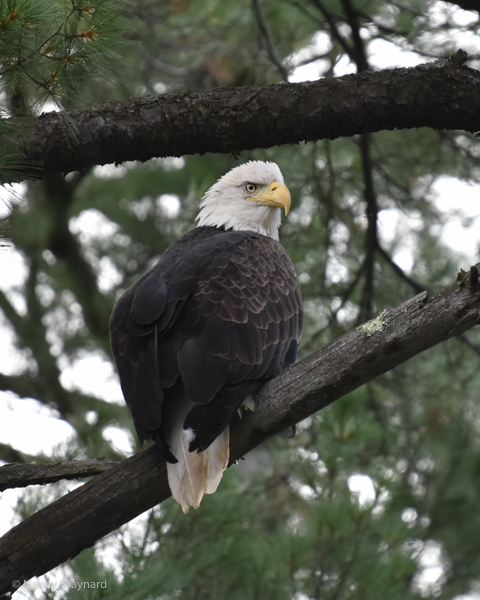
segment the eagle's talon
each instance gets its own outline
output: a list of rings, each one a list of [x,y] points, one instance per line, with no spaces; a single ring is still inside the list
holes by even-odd
[[[298,429],[297,424],[293,424],[291,427],[291,434],[287,435],[287,438],[292,439],[297,435]]]

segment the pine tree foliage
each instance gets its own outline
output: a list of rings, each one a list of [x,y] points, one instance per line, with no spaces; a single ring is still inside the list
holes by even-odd
[[[120,49],[125,47],[125,39],[122,35],[126,27],[124,18],[126,3],[103,0],[82,1],[70,0],[6,0],[0,4],[0,113],[3,117],[39,114],[45,108],[62,108],[77,103],[87,82],[92,81],[106,83],[112,80],[114,69],[121,62]],[[0,172],[13,173],[19,157],[8,148],[2,148],[0,154]],[[3,119],[0,124],[0,131],[15,133],[7,119]]]
[[[454,280],[459,269],[469,267],[466,257],[447,246],[441,233],[458,218],[453,210],[440,210],[437,196],[452,178],[478,185],[480,160],[478,140],[469,134],[421,128],[245,152],[240,157],[216,154],[97,167],[83,173],[50,176],[25,185],[20,206],[10,214],[8,236],[22,276],[15,286],[0,281],[1,327],[16,359],[15,366],[0,370],[1,397],[15,409],[31,397],[43,411],[71,425],[72,436],[51,455],[25,456],[18,430],[18,445],[0,444],[1,460],[51,461],[90,457],[123,458],[128,452],[114,445],[108,431],[122,432],[133,452],[139,450],[127,409],[86,385],[68,384],[69,367],[91,357],[113,374],[107,331],[109,315],[115,299],[181,235],[191,228],[201,194],[228,169],[249,159],[273,160],[280,165],[295,203],[281,230],[281,239],[295,263],[305,298],[307,322],[301,350],[304,357],[358,324],[426,289],[434,293]],[[169,499],[54,571],[21,589],[27,598],[236,599],[308,600],[451,598],[479,590],[480,557],[479,332],[472,329],[464,338],[450,340],[380,377],[303,422],[295,438],[275,437],[228,470],[218,491],[185,517]],[[264,85],[304,76],[327,77],[385,66],[387,52],[396,67],[449,57],[461,46],[470,54],[470,67],[480,68],[480,15],[465,2],[350,0],[240,0],[232,4],[215,0],[130,0],[6,0],[0,3],[0,127],[10,128],[13,115],[33,115],[52,107],[84,106],[123,97],[254,84]],[[73,483],[26,489],[15,510],[22,519],[71,489]],[[0,168],[12,170],[19,158],[0,147]],[[105,589],[74,589],[72,582],[105,581]],[[456,212],[461,216],[464,198],[458,196]]]
[[[22,105],[17,103],[16,96],[21,95],[26,107],[33,110],[43,107],[46,100],[59,101],[70,97],[82,88],[88,79],[110,79],[112,75],[111,67],[119,58],[115,41],[121,31],[122,21],[125,5],[107,0],[80,2],[75,0],[31,1],[6,0],[2,5],[0,24],[2,35],[0,39],[0,54],[2,58],[1,79],[1,89],[4,95],[6,113],[22,109]]]

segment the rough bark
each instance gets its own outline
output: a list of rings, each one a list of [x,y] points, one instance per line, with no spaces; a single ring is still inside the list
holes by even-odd
[[[395,69],[376,72],[368,71],[332,79],[322,79],[315,82],[244,87],[141,98],[134,98],[71,111],[64,114],[48,113],[27,124],[19,121],[15,137],[10,139],[5,133],[0,142],[13,150],[23,148],[24,160],[17,169],[17,179],[81,170],[96,165],[134,160],[144,161],[153,157],[178,156],[208,152],[237,153],[246,150],[327,138],[331,139],[367,132],[428,126],[439,129],[461,129],[471,132],[480,131],[480,72],[448,61],[439,61],[409,69]]]
[[[266,439],[323,408],[347,393],[423,351],[454,336],[461,334],[480,322],[480,295],[477,264],[469,273],[461,273],[455,283],[431,298],[424,292],[394,309],[356,328],[280,374],[263,388],[257,399],[257,410],[232,426],[231,447],[232,463]],[[12,592],[12,582],[25,580],[42,574],[94,544],[99,539],[144,511],[169,497],[165,463],[153,447],[120,463],[40,511],[9,531],[0,541],[0,595]]]

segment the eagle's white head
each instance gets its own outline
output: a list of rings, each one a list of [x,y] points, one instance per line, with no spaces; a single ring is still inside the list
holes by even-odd
[[[205,194],[200,204],[200,211],[197,217],[197,226],[212,226],[235,230],[248,230],[258,232],[278,240],[278,231],[281,220],[281,208],[287,215],[290,208],[291,199],[289,190],[284,184],[283,176],[278,166],[273,162],[250,161],[231,170],[218,180]]]

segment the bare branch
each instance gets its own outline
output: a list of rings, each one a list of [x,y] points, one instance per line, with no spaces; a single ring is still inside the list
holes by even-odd
[[[351,59],[355,61],[358,71],[363,71],[369,69],[368,59],[366,54],[365,45],[360,33],[360,26],[358,18],[360,16],[352,4],[350,0],[341,0],[345,15],[350,26],[353,45]]]
[[[252,0],[252,6],[258,25],[260,32],[265,42],[268,55],[271,61],[277,68],[284,82],[288,82],[288,71],[282,63],[275,48],[275,43],[271,31],[260,7],[259,0]]]
[[[428,291],[424,285],[411,277],[396,263],[394,261],[390,255],[382,246],[377,238],[376,243],[376,248],[380,253],[389,265],[398,276],[409,284],[416,293],[420,293],[424,291]]]
[[[106,459],[86,459],[88,460],[68,461],[51,464],[30,464],[10,463],[0,468],[0,492],[12,488],[25,487],[31,485],[39,484],[43,485],[56,482],[62,480],[76,480],[100,474],[118,464],[118,461],[114,461]]]
[[[262,388],[257,399],[257,411],[232,425],[231,448],[231,461],[237,460],[270,436],[284,430],[374,378],[427,349],[450,338],[461,334],[480,322],[480,289],[471,273],[461,272],[456,282],[431,298],[424,292],[399,306],[356,328],[282,373]],[[14,580],[22,581],[42,574],[94,544],[99,539],[141,513],[169,497],[165,463],[153,447],[122,462],[38,512],[8,532],[0,541],[0,594],[9,594]]]
[[[329,27],[333,37],[339,44],[352,61],[355,61],[354,49],[347,40],[344,35],[342,35],[337,25],[338,16],[337,18],[331,13],[329,11],[322,1],[323,0],[311,0],[311,3],[320,11]]]
[[[16,169],[17,179],[23,177],[40,178],[43,174],[82,170],[97,164],[118,163],[128,160],[144,160],[161,156],[175,156],[211,152],[237,153],[246,150],[327,138],[331,139],[366,132],[427,126],[439,129],[462,129],[472,132],[480,131],[480,111],[474,109],[480,102],[480,72],[448,61],[445,66],[427,65],[409,69],[394,69],[377,72],[365,71],[358,74],[304,83],[244,87],[129,99],[71,111],[67,113],[47,113],[37,118],[33,126],[20,119],[15,122],[15,133],[3,133],[0,143],[23,153],[24,163]]]
[[[0,443],[0,460],[5,462],[26,463],[30,460],[32,461],[36,459],[32,456],[28,456],[7,444]]]
[[[363,196],[366,202],[366,206],[367,228],[365,236],[365,279],[360,304],[359,323],[371,318],[374,290],[374,277],[375,255],[378,244],[378,206],[376,194],[374,187],[370,137],[368,133],[364,133],[360,137],[359,143],[361,155],[364,184]]]

